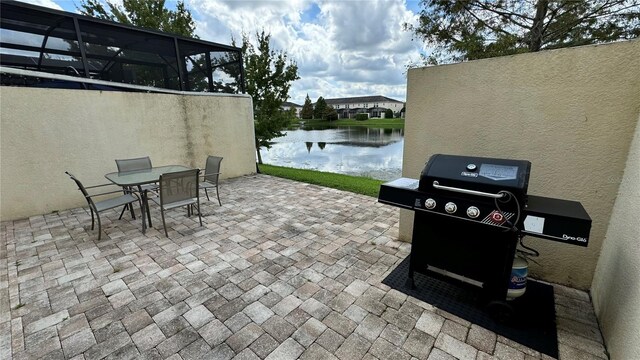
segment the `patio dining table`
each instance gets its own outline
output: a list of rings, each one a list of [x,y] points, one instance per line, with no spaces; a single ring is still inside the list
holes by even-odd
[[[119,186],[128,187],[137,187],[141,195],[142,199],[141,215],[142,219],[142,232],[146,233],[146,219],[148,218],[149,222],[149,226],[152,226],[149,211],[147,199],[147,192],[142,190],[142,185],[155,183],[159,181],[161,175],[167,173],[189,170],[192,168],[179,165],[168,165],[166,166],[153,167],[148,169],[124,172],[113,172],[105,175],[106,179]],[[145,218],[145,210],[147,214]]]

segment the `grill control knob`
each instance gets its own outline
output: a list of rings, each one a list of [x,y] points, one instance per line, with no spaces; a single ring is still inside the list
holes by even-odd
[[[457,206],[456,204],[452,202],[448,202],[445,206],[445,210],[447,213],[452,214],[456,212],[457,210]]]
[[[467,210],[466,212],[468,216],[469,217],[474,219],[478,217],[480,214],[480,212],[478,208],[474,206],[470,206]]]
[[[436,206],[436,201],[434,199],[430,198],[428,198],[427,200],[426,198],[424,205],[426,209],[434,209]]]

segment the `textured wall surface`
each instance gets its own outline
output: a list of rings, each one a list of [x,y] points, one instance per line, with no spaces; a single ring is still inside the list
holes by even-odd
[[[84,205],[84,200],[64,171],[70,171],[86,184],[107,183],[104,174],[117,170],[114,159],[150,156],[154,166],[177,164],[195,167],[204,167],[207,154],[224,156],[222,164],[223,177],[234,177],[255,172],[255,153],[252,106],[250,96],[208,95],[177,95],[5,87],[0,88],[0,219],[9,220]]]
[[[584,289],[589,288],[623,172],[640,107],[640,40],[603,45],[579,47],[489,59],[451,65],[413,69],[408,72],[408,87],[403,176],[417,178],[430,154],[441,153],[524,159],[533,162],[528,193],[580,201],[594,220],[589,245],[585,248],[528,237],[525,241],[541,251],[540,266],[531,263],[531,274],[535,277]],[[401,239],[411,239],[412,214],[403,210],[400,223]]]
[[[627,162],[622,182],[611,216],[592,285],[592,297],[594,305],[611,359],[640,359],[640,226],[638,222],[640,211],[640,115]]]

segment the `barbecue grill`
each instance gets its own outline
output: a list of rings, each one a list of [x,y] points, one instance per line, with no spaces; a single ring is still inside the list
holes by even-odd
[[[506,300],[514,258],[518,244],[525,235],[587,247],[592,220],[579,202],[527,195],[531,165],[530,161],[436,154],[428,160],[418,180],[402,178],[383,184],[380,189],[379,202],[415,211],[408,279],[408,286],[415,287],[414,275],[416,271],[427,275],[470,284],[482,289],[482,293],[488,304],[500,311],[512,311]]]

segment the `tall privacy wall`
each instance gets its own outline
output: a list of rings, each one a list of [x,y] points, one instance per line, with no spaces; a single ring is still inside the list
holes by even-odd
[[[235,177],[255,172],[255,151],[252,105],[250,96],[221,94],[195,95],[183,95],[26,88],[18,87],[1,87],[0,92],[0,218],[4,221],[86,205],[80,192],[64,172],[69,171],[86,184],[106,184],[105,173],[116,171],[115,159],[150,156],[154,166],[176,164],[202,168],[208,155],[223,155],[222,178]]]
[[[524,242],[540,251],[539,265],[532,263],[529,268],[533,277],[586,289],[590,286],[611,213],[621,181],[640,108],[640,40],[605,45],[580,47],[482,60],[450,65],[413,69],[408,72],[408,86],[403,171],[403,176],[417,178],[429,156],[435,153],[457,154],[530,160],[532,165],[528,194],[581,201],[593,220],[589,246],[585,248],[529,237]],[[400,236],[407,241],[411,238],[413,215],[403,209],[400,220]]]
[[[640,359],[640,227],[638,223],[640,211],[640,116],[638,116],[638,123],[616,202],[613,209],[596,270],[591,290],[593,302],[611,359]]]

